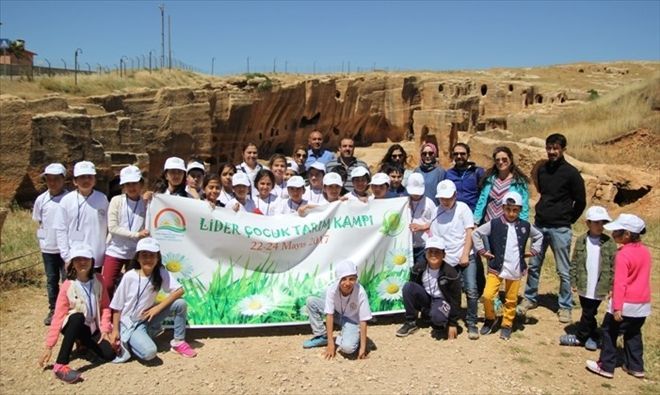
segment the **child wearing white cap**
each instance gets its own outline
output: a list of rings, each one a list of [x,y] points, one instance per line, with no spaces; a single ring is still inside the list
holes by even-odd
[[[71,260],[70,251],[75,244],[84,244],[92,248],[95,270],[100,274],[106,245],[108,201],[104,194],[94,189],[96,182],[96,171],[93,162],[82,161],[75,164],[74,169],[74,183],[76,190],[64,196],[61,200],[54,224],[56,231],[57,243],[62,259],[67,263]]]
[[[411,173],[408,179],[406,190],[409,197],[409,205],[411,212],[411,222],[409,226],[412,235],[414,260],[416,264],[424,261],[424,252],[425,246],[424,235],[430,235],[430,226],[434,219],[435,212],[437,208],[435,203],[424,194],[425,190],[424,178],[422,174],[418,173]]]
[[[390,179],[388,175],[384,173],[375,173],[370,182],[371,189],[373,194],[372,197],[374,199],[384,199],[388,197]]]
[[[307,172],[309,182],[309,186],[307,187],[303,198],[311,204],[319,205],[324,203],[323,188],[323,180],[326,173],[325,163],[317,162],[312,163]]]
[[[186,197],[188,197],[186,190],[186,184],[185,180],[187,172],[187,168],[183,159],[176,157],[170,157],[166,159],[163,169],[163,172],[161,182],[156,192],[171,195]]]
[[[571,285],[572,291],[578,293],[582,311],[580,320],[577,325],[575,334],[568,334],[560,336],[560,345],[571,346],[583,346],[587,349],[593,351],[597,350],[599,338],[598,326],[596,317],[601,301],[608,297],[612,285],[614,266],[614,258],[617,248],[616,244],[611,237],[603,233],[605,223],[612,221],[606,209],[600,206],[591,206],[586,213],[586,223],[588,231],[576,239],[570,266]]]
[[[314,337],[302,343],[304,348],[322,347],[326,345],[325,358],[330,359],[334,357],[337,350],[346,355],[350,355],[358,351],[358,359],[366,358],[367,332],[367,322],[372,316],[366,291],[358,281],[358,275],[357,266],[351,260],[343,260],[338,263],[335,269],[336,279],[327,289],[323,297],[309,297],[307,301],[307,308]],[[333,340],[333,333],[335,325],[341,327],[341,334]]]
[[[362,166],[358,166],[351,171],[350,177],[352,181],[353,185],[353,190],[345,195],[343,196],[349,200],[357,200],[361,201],[365,203],[370,200],[369,190],[369,183],[371,180],[370,173],[368,169]]]
[[[42,255],[46,277],[46,284],[49,307],[49,311],[44,321],[44,325],[50,325],[55,306],[57,296],[59,292],[59,281],[64,279],[64,263],[57,245],[57,240],[54,222],[58,207],[61,200],[69,191],[64,187],[66,173],[66,169],[61,163],[53,163],[48,165],[42,175],[48,189],[38,196],[33,206],[32,219],[39,224],[37,231],[37,237]]]
[[[342,200],[341,194],[344,182],[339,174],[333,171],[328,173],[323,176],[323,195],[316,204],[306,204],[300,207],[298,211],[300,216],[304,216],[309,209]]]
[[[111,361],[115,354],[108,335],[111,333],[109,299],[102,285],[101,276],[93,272],[93,250],[85,244],[79,244],[70,249],[71,262],[67,270],[67,279],[60,287],[52,323],[46,337],[46,348],[39,362],[42,367],[46,365],[51,358],[52,350],[56,344],[61,333],[63,338],[58,356],[53,368],[53,372],[57,378],[68,383],[74,383],[81,380],[81,373],[69,367],[70,356],[74,345],[77,341],[94,352],[105,361]]]
[[[226,207],[236,212],[240,211],[253,213],[255,211],[256,207],[253,201],[249,196],[249,192],[251,187],[251,182],[248,175],[243,172],[237,172],[232,177],[232,184],[234,195],[234,197],[228,201]]]
[[[528,222],[519,218],[523,205],[521,194],[510,191],[503,196],[502,201],[503,215],[490,220],[476,229],[472,235],[474,245],[479,254],[488,259],[488,272],[483,297],[485,316],[485,322],[479,334],[488,335],[497,329],[496,316],[494,308],[494,300],[499,297],[500,285],[504,282],[506,291],[501,324],[500,339],[509,340],[511,335],[513,323],[516,313],[516,307],[521,279],[527,269],[525,258],[536,255],[540,252],[543,238],[542,233]],[[530,237],[533,241],[529,253],[524,250]],[[487,249],[484,239],[488,240],[489,249]]]
[[[303,197],[305,189],[305,183],[302,177],[298,176],[293,176],[286,181],[286,186],[288,198],[284,199],[280,199],[276,214],[292,214],[290,213],[298,214],[299,209],[307,204],[307,201]]]
[[[477,283],[477,263],[472,250],[472,234],[474,227],[473,214],[469,207],[464,203],[457,200],[455,183],[450,180],[444,180],[437,184],[436,197],[440,203],[437,207],[430,229],[432,235],[440,237],[445,245],[445,263],[455,267],[462,277],[463,289],[467,298],[467,310],[465,319],[469,339],[474,340],[479,339],[479,332],[477,328],[477,315],[479,294]]]
[[[161,322],[173,313],[173,339],[170,343],[171,350],[185,357],[195,357],[198,353],[185,341],[187,314],[187,304],[182,297],[185,291],[175,278],[170,275],[163,265],[158,241],[150,237],[145,237],[137,243],[135,256],[131,264],[131,269],[125,273],[110,304],[113,311],[113,327],[110,337],[111,343],[120,340],[121,348],[118,357],[112,362],[119,363],[129,360],[132,354],[145,362],[156,358],[157,348],[152,338],[158,336],[162,331]],[[169,295],[161,302],[156,304],[156,297],[160,290]]]
[[[186,185],[185,189],[187,197],[195,199],[201,199],[202,197],[203,188],[206,171],[204,164],[196,160],[191,160],[188,164],[186,168]]]
[[[615,257],[612,293],[601,328],[602,332],[602,340],[600,356],[598,361],[588,360],[586,364],[587,369],[606,378],[612,378],[618,360],[617,339],[619,335],[623,335],[624,358],[622,367],[623,371],[637,378],[644,378],[645,376],[641,328],[651,311],[651,255],[648,249],[641,241],[641,235],[645,233],[646,229],[644,221],[636,215],[628,214],[621,214],[616,220],[605,225],[606,230],[612,231],[612,237],[617,243],[622,245]]]
[[[121,272],[127,270],[131,259],[135,254],[135,250],[138,240],[149,235],[149,231],[145,228],[146,204],[142,197],[142,191],[143,183],[141,171],[138,167],[131,165],[120,170],[120,184],[123,193],[112,198],[109,205],[108,214],[108,229],[109,235],[102,270],[104,287],[111,299]]]

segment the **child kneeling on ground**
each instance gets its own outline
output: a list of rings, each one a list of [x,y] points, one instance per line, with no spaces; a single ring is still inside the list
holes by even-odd
[[[634,215],[628,214],[621,214],[616,220],[603,226],[607,230],[612,231],[612,236],[615,242],[622,245],[616,254],[612,295],[601,327],[602,331],[602,343],[599,361],[587,360],[586,365],[587,369],[606,378],[613,378],[614,372],[617,362],[617,339],[619,335],[623,335],[624,356],[622,370],[636,378],[645,378],[641,328],[651,311],[651,256],[649,250],[641,241],[641,235],[646,232],[644,220]]]
[[[513,322],[515,317],[520,281],[527,268],[525,258],[535,255],[540,251],[543,238],[542,233],[528,222],[519,218],[522,207],[522,196],[516,192],[509,192],[502,197],[503,215],[489,221],[478,228],[472,235],[474,245],[479,254],[488,259],[488,272],[483,297],[485,316],[485,321],[480,331],[480,335],[487,335],[496,330],[496,316],[494,308],[494,300],[499,297],[499,292],[502,281],[505,281],[505,299],[501,324],[500,339],[509,340],[511,335]],[[525,247],[530,236],[532,240],[531,252],[525,253]],[[491,251],[485,250],[484,238],[488,238]]]
[[[162,265],[159,244],[154,238],[148,237],[138,241],[136,249],[136,255],[131,264],[131,270],[125,273],[115,293],[110,306],[113,311],[113,330],[110,337],[113,343],[120,338],[121,349],[118,357],[112,362],[119,363],[129,360],[131,351],[137,358],[146,361],[156,358],[157,348],[152,338],[158,336],[162,331],[161,323],[169,314],[174,313],[174,339],[170,342],[171,350],[185,357],[195,357],[198,353],[191,348],[185,340],[187,313],[187,304],[182,298],[184,290]],[[156,296],[161,289],[170,295],[159,304],[155,304]]]
[[[570,271],[572,290],[578,293],[582,312],[575,334],[567,334],[560,336],[560,345],[571,346],[583,346],[587,349],[593,351],[597,350],[599,337],[598,326],[596,317],[601,301],[607,297],[611,289],[614,267],[613,263],[617,248],[616,244],[612,238],[603,233],[604,225],[612,220],[605,208],[600,206],[592,206],[586,212],[586,224],[588,228],[588,232],[577,238],[570,264]]]
[[[46,349],[40,361],[42,367],[50,360],[53,348],[57,342],[60,332],[64,336],[57,359],[53,369],[55,377],[68,383],[74,383],[82,380],[81,373],[68,367],[70,356],[75,342],[79,341],[106,361],[112,360],[115,354],[109,338],[110,328],[110,313],[108,295],[102,284],[102,276],[94,274],[94,253],[90,247],[84,244],[76,244],[70,251],[71,262],[67,271],[67,279],[61,286],[58,294],[52,321],[46,339]]]
[[[402,291],[406,322],[395,334],[399,337],[404,337],[416,331],[418,327],[415,322],[420,311],[423,319],[430,320],[433,328],[432,335],[435,339],[440,339],[442,330],[447,327],[447,339],[455,339],[457,335],[457,330],[462,289],[460,275],[453,266],[443,262],[445,246],[443,240],[435,236],[426,240],[426,259],[416,263],[412,270],[410,280],[404,286]]]
[[[314,337],[304,342],[302,347],[309,348],[327,346],[324,356],[327,360],[333,358],[337,351],[346,355],[354,354],[358,350],[358,359],[364,359],[367,354],[366,350],[367,342],[367,323],[372,317],[367,295],[362,285],[358,283],[358,273],[356,265],[351,260],[345,260],[338,263],[335,272],[337,280],[328,287],[324,297],[308,297],[307,302],[307,308]],[[333,340],[333,334],[335,323],[341,328],[340,336]],[[325,313],[325,328],[322,320]]]

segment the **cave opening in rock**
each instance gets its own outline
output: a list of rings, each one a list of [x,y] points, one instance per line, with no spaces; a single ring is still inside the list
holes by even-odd
[[[337,136],[340,134],[340,130],[335,126],[333,126],[332,129],[332,133]]]
[[[302,117],[299,123],[299,127],[304,128],[308,126],[315,125],[319,122],[321,114],[320,111],[310,118],[309,119],[305,116]]]
[[[356,146],[362,146],[365,144],[364,139],[364,127],[360,127],[359,131],[358,132],[353,139]]]
[[[509,84],[508,87],[509,92],[513,92],[514,88],[513,84]]]
[[[623,206],[633,203],[637,201],[650,192],[652,188],[650,185],[647,185],[637,189],[630,188],[623,184],[614,183],[617,188],[617,192],[613,200],[616,205]]]
[[[439,84],[438,89],[439,92],[443,92],[444,90],[444,86],[443,84]]]
[[[487,85],[486,84],[482,84],[480,88],[481,94],[482,96],[486,96],[488,89]]]
[[[338,99],[342,98],[341,97],[341,92],[338,90],[336,90],[335,94],[335,98]]]
[[[543,96],[539,94],[537,95],[536,96],[534,101],[538,104],[542,104],[543,102]]]

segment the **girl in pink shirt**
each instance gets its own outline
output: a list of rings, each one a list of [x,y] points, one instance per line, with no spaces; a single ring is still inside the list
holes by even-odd
[[[107,293],[102,284],[101,276],[93,273],[93,252],[89,246],[78,244],[71,249],[71,263],[68,268],[67,279],[60,288],[56,303],[52,322],[46,338],[46,348],[39,362],[42,367],[47,364],[51,357],[53,349],[61,332],[63,339],[57,359],[53,369],[55,376],[68,383],[74,383],[82,380],[81,373],[68,367],[74,342],[79,341],[106,361],[112,360],[115,354],[112,345],[108,340],[111,330],[109,300]]]
[[[604,320],[601,328],[603,333],[601,351],[599,361],[587,360],[586,365],[587,369],[606,378],[613,378],[617,357],[616,341],[620,333],[624,335],[624,362],[622,368],[625,372],[637,378],[644,378],[643,347],[641,329],[651,309],[650,275],[651,271],[651,256],[649,250],[642,244],[640,235],[645,233],[645,225],[643,220],[635,215],[627,214],[621,214],[617,220],[605,225],[605,229],[612,231],[612,237],[617,243],[622,245],[615,257],[614,264],[614,277],[612,294]]]

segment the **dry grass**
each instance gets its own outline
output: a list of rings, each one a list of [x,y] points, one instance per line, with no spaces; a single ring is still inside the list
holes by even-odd
[[[552,132],[560,132],[568,138],[570,154],[581,160],[589,162],[602,162],[609,159],[603,158],[597,147],[599,143],[610,140],[636,129],[645,128],[656,134],[660,134],[660,114],[652,108],[660,103],[660,74],[653,78],[617,89],[584,105],[562,111],[549,114],[537,114],[529,116],[513,116],[509,124],[510,130],[517,139],[529,137],[537,137],[544,138]],[[654,147],[648,147],[654,149],[648,153],[658,155]]]
[[[0,263],[0,288],[5,289],[9,287],[25,284],[35,284],[40,282],[44,274],[42,262],[36,235],[37,224],[32,220],[30,211],[18,208],[14,208],[10,210],[3,226],[1,238],[2,242],[0,246],[0,259],[3,263]],[[28,255],[23,258],[4,263],[4,261],[24,255]],[[26,270],[17,270],[22,268],[30,268]],[[29,254],[36,251],[38,253]]]

